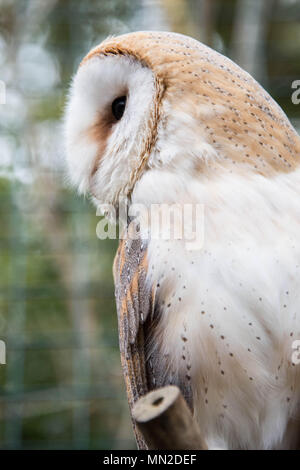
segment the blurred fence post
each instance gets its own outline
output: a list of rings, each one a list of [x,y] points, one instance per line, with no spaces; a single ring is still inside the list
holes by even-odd
[[[10,213],[10,248],[11,274],[10,299],[10,313],[8,319],[7,335],[6,342],[8,351],[6,367],[6,375],[7,379],[6,388],[12,395],[16,394],[21,396],[24,390],[24,372],[25,352],[23,347],[24,341],[24,331],[26,320],[26,290],[25,288],[26,282],[27,255],[26,250],[20,252],[20,247],[25,245],[27,233],[25,224],[21,213],[18,209],[18,202],[15,193],[11,187],[11,203],[9,207]],[[5,411],[5,449],[18,449],[22,447],[22,401],[11,399],[6,402]],[[19,349],[14,349],[17,343]]]
[[[253,76],[267,88],[266,58],[265,57],[265,42],[268,24],[274,4],[274,0],[238,0],[236,8],[232,37],[232,42],[231,46],[232,52],[232,59]]]

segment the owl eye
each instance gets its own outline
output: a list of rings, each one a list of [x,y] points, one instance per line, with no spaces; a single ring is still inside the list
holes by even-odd
[[[112,113],[116,120],[120,120],[122,117],[123,116],[126,104],[126,96],[122,96],[115,99],[112,104]]]

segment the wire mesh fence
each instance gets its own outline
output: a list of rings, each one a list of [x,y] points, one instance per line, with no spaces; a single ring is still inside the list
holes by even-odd
[[[97,244],[95,233],[96,216],[86,205],[70,195],[68,204],[63,208],[52,205],[50,212],[50,221],[46,220],[48,211],[40,205],[38,211],[22,213],[18,198],[24,203],[28,191],[21,187],[19,195],[13,183],[7,183],[1,189],[1,219],[7,229],[1,238],[2,254],[1,310],[2,330],[1,336],[7,345],[6,365],[1,368],[1,393],[0,398],[1,448],[53,447],[82,448],[100,447],[132,446],[127,408],[120,370],[111,268],[115,243]]]

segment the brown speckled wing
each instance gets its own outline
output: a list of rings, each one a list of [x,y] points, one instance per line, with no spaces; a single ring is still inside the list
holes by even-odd
[[[142,239],[134,240],[128,239],[120,241],[119,247],[114,262],[114,272],[115,290],[118,318],[120,351],[122,367],[125,380],[127,394],[130,410],[135,402],[151,388],[148,384],[145,356],[145,341],[147,334],[151,334],[151,326],[147,326],[149,331],[145,331],[145,319],[153,317],[155,292],[153,288],[146,283],[147,267],[147,245]],[[133,422],[134,432],[139,449],[148,449],[142,437]]]

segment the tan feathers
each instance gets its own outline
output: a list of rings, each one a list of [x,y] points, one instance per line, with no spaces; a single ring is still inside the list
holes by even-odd
[[[213,146],[224,165],[229,168],[235,168],[238,163],[266,176],[278,172],[290,172],[300,164],[300,138],[281,109],[257,82],[249,75],[226,57],[190,38],[173,33],[153,32],[137,32],[106,40],[88,54],[82,63],[97,55],[127,55],[133,57],[151,69],[157,79],[156,90],[156,97],[158,104],[162,96],[174,107],[174,112],[179,109],[188,110],[195,118],[208,143]],[[151,137],[153,142],[155,138],[152,132]]]

